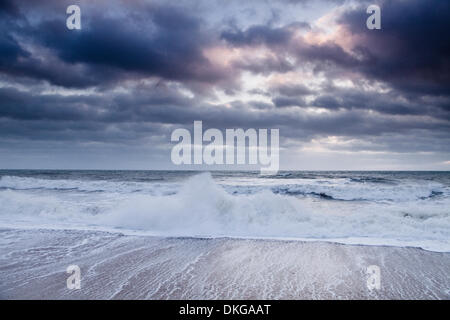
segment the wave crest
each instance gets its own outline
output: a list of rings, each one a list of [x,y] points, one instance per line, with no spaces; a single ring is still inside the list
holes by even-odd
[[[62,228],[105,228],[122,232],[141,232],[148,234],[165,236],[240,237],[252,237],[309,239],[370,244],[376,239],[377,244],[397,244],[418,246],[438,251],[450,251],[450,204],[447,197],[434,196],[432,200],[416,200],[402,203],[350,202],[323,201],[319,199],[291,196],[272,192],[270,188],[261,189],[253,193],[231,193],[215,181],[208,172],[191,177],[176,188],[176,192],[147,194],[143,193],[36,193],[13,190],[4,190],[0,192],[0,224],[14,223],[30,226],[40,226]]]

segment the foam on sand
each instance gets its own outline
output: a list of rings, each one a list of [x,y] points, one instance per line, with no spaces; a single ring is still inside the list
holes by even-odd
[[[142,236],[125,236],[115,233],[66,230],[32,230],[2,229],[0,233],[0,298],[7,299],[264,299],[450,299],[450,254],[431,252],[413,248],[349,245],[321,242],[259,240],[180,238],[165,238]],[[66,268],[74,263],[81,268],[81,290],[69,290],[66,286],[67,277]],[[371,265],[379,265],[381,273],[380,289],[368,290],[366,268]]]

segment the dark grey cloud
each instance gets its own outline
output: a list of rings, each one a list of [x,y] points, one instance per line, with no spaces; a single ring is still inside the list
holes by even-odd
[[[349,143],[325,145],[329,150],[357,152],[439,153],[441,158],[450,151],[450,110],[449,49],[448,38],[450,15],[448,2],[406,1],[382,1],[382,30],[368,30],[365,26],[365,3],[357,8],[349,7],[337,20],[349,33],[350,48],[343,48],[334,40],[312,44],[302,37],[303,32],[311,31],[314,26],[304,21],[285,21],[282,14],[268,3],[257,4],[267,8],[269,18],[250,18],[241,24],[209,23],[213,18],[221,22],[221,11],[208,6],[210,16],[205,16],[200,3],[109,2],[101,1],[93,5],[83,0],[83,30],[71,32],[65,28],[65,1],[47,1],[42,4],[26,1],[0,1],[0,150],[16,150],[22,156],[28,150],[60,151],[71,155],[82,151],[95,152],[95,145],[108,156],[142,146],[151,147],[156,157],[169,161],[165,152],[170,149],[170,133],[175,127],[191,128],[194,120],[202,120],[205,128],[280,128],[281,145],[296,147],[333,136]],[[293,82],[282,78],[306,70],[319,79],[314,85],[303,85],[301,75]],[[256,76],[258,85],[247,83],[241,77],[244,72]],[[251,53],[261,48],[270,54],[256,57]],[[226,63],[227,53],[239,51],[236,58]],[[308,1],[294,2],[286,6],[313,5]],[[217,48],[218,56],[206,55],[209,48]],[[338,86],[341,81],[352,82],[351,86]]]
[[[1,1],[0,2],[0,14],[4,16],[5,15],[9,15],[16,16],[19,14],[19,10],[14,1],[10,0],[3,0]]]
[[[333,110],[341,109],[354,110],[369,110],[378,112],[383,114],[398,115],[412,115],[433,117],[433,118],[450,120],[450,115],[447,108],[450,104],[450,97],[437,96],[439,97],[416,95],[409,95],[397,90],[389,90],[388,92],[368,91],[362,87],[352,88],[339,88],[327,85],[323,90],[324,93],[318,94],[315,99],[308,105]]]
[[[272,99],[272,101],[276,107],[282,107],[299,106],[303,106],[306,104],[305,103],[304,99],[300,98],[296,98],[279,96]]]
[[[148,13],[148,17],[154,24],[155,30],[142,30],[140,25],[136,26],[131,23],[125,24],[118,20],[105,17],[96,17],[90,23],[88,29],[81,32],[69,32],[65,29],[60,27],[60,22],[56,21],[44,23],[40,28],[42,43],[54,50],[63,61],[70,63],[84,63],[95,66],[99,65],[119,69],[124,71],[162,77],[166,79],[207,81],[214,82],[224,76],[207,61],[200,50],[206,41],[201,32],[199,20],[173,8],[157,8]]]
[[[370,63],[367,59],[361,60],[348,53],[341,47],[333,42],[329,42],[318,45],[303,43],[300,42],[296,45],[295,52],[302,62],[307,61],[311,61],[317,63],[316,70],[319,71],[326,71],[330,67],[325,63],[331,63],[348,70],[351,70],[364,63]]]
[[[323,94],[314,99],[314,100],[311,104],[318,107],[322,108],[331,109],[338,109],[344,106],[344,104],[336,97],[332,95],[327,94]]]
[[[297,65],[313,62],[317,72],[329,72],[333,70],[331,66],[339,67],[341,72],[349,72],[358,73],[367,78],[379,80],[386,82],[398,89],[407,92],[435,95],[450,95],[450,47],[449,40],[450,3],[446,1],[439,1],[435,2],[419,0],[403,1],[386,0],[376,2],[381,6],[382,16],[382,30],[369,30],[366,26],[367,13],[366,8],[372,2],[366,1],[354,8],[346,10],[337,20],[354,37],[354,41],[350,51],[343,48],[338,44],[332,41],[319,44],[309,44],[298,38],[292,41],[292,33],[288,26],[282,27],[263,26],[255,25],[245,30],[222,33],[222,37],[234,46],[246,46],[265,45],[271,47],[274,52],[282,56],[287,52],[294,54],[298,57]]]
[[[246,70],[256,74],[263,74],[267,75],[274,72],[285,73],[294,70],[295,66],[284,57],[278,56],[277,57],[255,58],[245,58],[234,61],[233,64],[234,67],[242,70]]]
[[[431,130],[435,132],[450,132],[450,124],[438,118],[434,122],[418,118],[406,118],[402,112],[393,117],[391,113],[380,112],[373,114],[368,113],[365,108],[342,107],[339,112],[323,114],[308,114],[299,109],[274,108],[272,104],[256,101],[242,102],[238,100],[227,105],[209,105],[195,98],[185,99],[175,88],[150,86],[134,86],[124,93],[119,93],[111,91],[91,94],[66,96],[55,94],[23,92],[13,88],[0,88],[0,119],[2,119],[2,137],[12,136],[36,140],[42,139],[59,140],[115,141],[133,137],[159,133],[167,136],[171,128],[179,126],[191,126],[194,120],[203,120],[205,127],[226,128],[235,127],[252,128],[282,128],[283,136],[300,139],[307,139],[316,136],[336,135],[351,136],[380,136],[387,133],[405,134],[412,130]],[[295,106],[306,106],[305,102],[296,98],[285,100],[275,98],[274,103],[275,107]],[[357,99],[369,99],[363,95]],[[359,100],[355,106],[362,106]],[[155,132],[149,128],[158,128]],[[423,115],[429,116],[425,111]]]
[[[277,85],[270,89],[277,92],[282,95],[290,97],[297,96],[301,96],[308,95],[313,93],[313,90],[312,90],[305,86],[300,84],[285,84],[281,85]]]
[[[92,105],[100,103],[99,101],[90,96],[82,97],[66,97],[58,95],[34,95],[28,92],[24,92],[13,88],[0,88],[0,117],[27,120],[41,120],[45,119],[60,120],[88,120],[93,114]]]
[[[261,25],[256,25],[250,27],[244,31],[239,30],[225,31],[221,33],[221,38],[225,40],[229,43],[233,45],[240,46],[246,46],[263,45],[270,46],[285,45],[290,39],[291,33],[288,29],[284,28],[273,28],[269,26]]]
[[[127,19],[111,14],[112,9],[101,11],[83,13],[83,30],[68,30],[65,26],[65,15],[51,15],[32,25],[24,15],[10,24],[1,27],[7,32],[0,39],[0,49],[2,53],[0,67],[3,72],[15,75],[24,76],[46,80],[53,84],[68,87],[86,87],[120,81],[126,79],[152,76],[170,80],[193,82],[197,81],[208,84],[226,81],[230,75],[211,64],[202,51],[211,41],[210,35],[203,31],[204,23],[200,17],[193,12],[187,12],[178,7],[161,5],[127,7],[133,19]],[[33,53],[25,48],[34,46]]]
[[[420,0],[402,1],[385,0],[380,2],[382,17],[382,30],[368,30],[365,26],[366,15],[363,6],[348,11],[340,18],[340,22],[354,35],[360,37],[354,48],[365,54],[365,63],[356,65],[357,70],[367,76],[385,81],[404,91],[419,92],[426,94],[450,94],[450,41],[450,30],[449,26],[450,16],[450,1],[424,1]]]

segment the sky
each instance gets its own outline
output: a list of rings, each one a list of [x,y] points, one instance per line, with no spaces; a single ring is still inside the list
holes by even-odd
[[[0,5],[0,169],[209,169],[201,166],[174,166],[169,158],[174,143],[170,141],[171,132],[178,128],[192,129],[194,120],[202,120],[204,129],[255,128],[280,129],[280,168],[286,170],[450,170],[450,0],[406,0],[387,1],[305,0],[242,1],[232,0],[131,1],[107,0],[87,1],[63,0],[43,1],[1,0]],[[381,31],[366,28],[367,8],[372,3],[381,7]],[[66,8],[74,4],[81,8],[81,30],[68,30]]]

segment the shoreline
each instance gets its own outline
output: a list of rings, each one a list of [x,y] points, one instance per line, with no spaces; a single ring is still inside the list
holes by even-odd
[[[434,252],[418,248],[335,243],[323,241],[302,241],[298,240],[172,237],[138,236],[109,233],[101,231],[10,229],[1,228],[0,233],[0,299],[7,299],[450,299],[450,253]],[[81,290],[69,290],[66,286],[67,277],[66,268],[74,264],[81,268]],[[367,289],[367,266],[376,265],[380,267],[381,288],[372,290]]]
[[[124,230],[104,228],[68,227],[23,226],[7,225],[0,225],[0,232],[3,230],[25,230],[49,232],[56,231],[61,231],[98,232],[108,234],[123,236],[153,238],[176,239],[180,240],[185,239],[210,240],[218,239],[227,240],[241,240],[264,241],[294,242],[309,243],[328,243],[337,245],[356,246],[366,246],[406,248],[410,248],[422,250],[427,252],[442,253],[446,253],[450,254],[450,251],[446,251],[426,248],[422,245],[407,244],[399,240],[392,241],[392,244],[382,243],[387,239],[349,237],[351,238],[308,238],[286,237],[241,236],[223,235],[218,236],[194,235],[161,235],[148,233],[144,231]],[[363,241],[367,241],[365,244]]]

